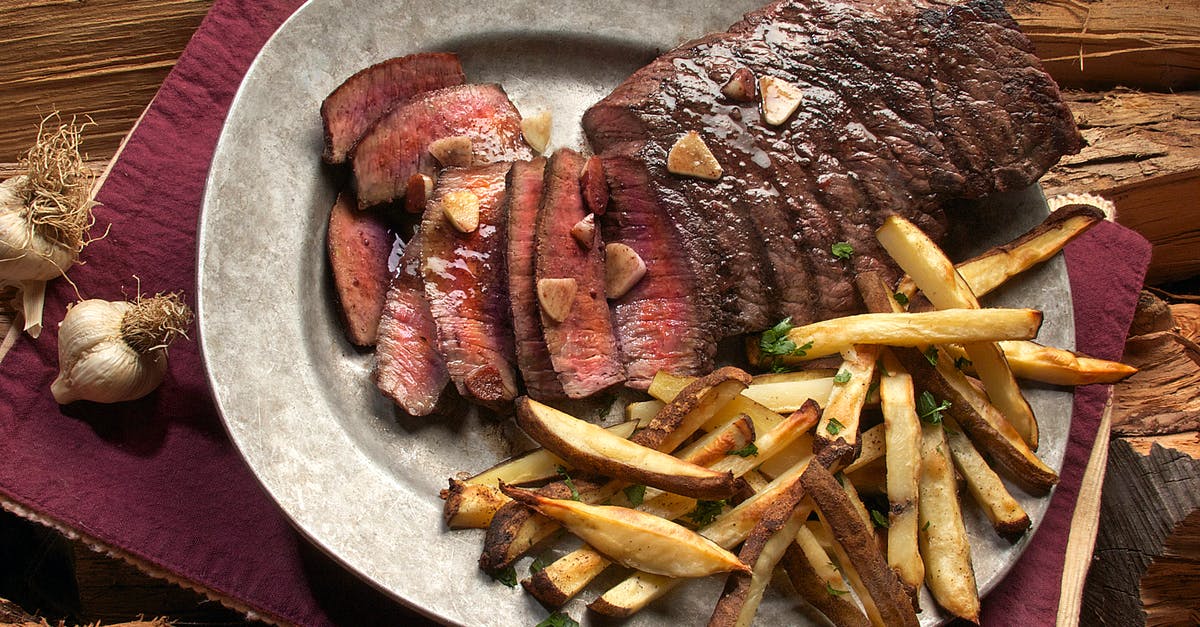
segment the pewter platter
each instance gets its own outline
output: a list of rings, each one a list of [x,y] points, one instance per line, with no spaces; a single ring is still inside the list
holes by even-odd
[[[553,111],[553,146],[582,146],[578,122],[583,111],[659,52],[700,34],[723,29],[758,2],[686,2],[662,0],[437,2],[412,0],[403,4],[346,0],[312,0],[291,17],[266,45],[250,69],[230,110],[210,171],[199,230],[198,301],[201,342],[214,393],[230,436],[269,494],[306,536],[364,579],[429,616],[450,623],[473,625],[533,625],[548,613],[527,595],[492,581],[475,567],[483,532],[445,530],[438,492],[456,472],[481,470],[510,453],[504,426],[470,412],[439,420],[414,420],[400,414],[373,388],[370,356],[353,349],[343,338],[327,279],[323,235],[338,176],[321,165],[320,101],[353,72],[386,58],[421,51],[452,51],[460,54],[471,82],[500,82],[523,112]],[[1071,349],[1074,327],[1064,263],[1057,258],[992,298],[989,303],[1040,308],[1046,313],[1040,340]],[[964,254],[1018,235],[1046,214],[1045,202],[1036,190],[990,199],[955,229],[972,237],[953,240],[952,251]],[[632,624],[705,624],[722,585],[713,579],[687,583],[628,622]],[[1014,544],[998,539],[977,507],[965,508],[979,585],[984,592],[994,586],[1021,553],[1031,534]],[[1039,387],[1028,394],[1042,425],[1044,460],[1061,469],[1070,419],[1071,393]],[[762,624],[795,624],[810,620],[788,599],[772,591],[760,611]],[[1050,502],[1015,491],[1037,526]],[[922,622],[930,625],[941,619],[926,592]],[[580,599],[565,608],[574,618],[589,622]],[[516,569],[523,576],[530,560],[526,557]]]

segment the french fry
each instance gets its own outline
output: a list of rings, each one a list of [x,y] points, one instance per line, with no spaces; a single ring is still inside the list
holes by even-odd
[[[1098,359],[1063,349],[1046,346],[1030,341],[1003,341],[999,343],[1013,373],[1017,378],[1059,385],[1085,385],[1097,383],[1116,383],[1137,372],[1137,368],[1118,362]],[[945,345],[945,350],[959,363],[966,358],[966,352],[956,345]],[[969,372],[975,372],[973,363],[966,363],[964,369]]]
[[[814,450],[818,452],[834,441],[843,441],[851,446],[851,455],[857,456],[860,449],[859,435],[861,411],[869,391],[880,347],[869,345],[857,345],[849,348],[843,352],[843,363],[835,380],[835,384],[814,435]],[[839,382],[838,377],[845,379]]]
[[[808,527],[828,553],[834,555],[843,574],[846,585],[842,590],[852,591],[861,604],[869,624],[880,626],[886,625],[878,607],[868,592],[862,578],[859,574],[853,562],[843,547],[834,540],[834,535],[827,519],[818,512],[819,520],[809,522]]]
[[[782,565],[797,592],[811,605],[825,616],[832,624],[844,627],[865,627],[871,624],[861,610],[850,600],[847,584],[808,526],[802,525],[796,533],[795,540],[785,553]]]
[[[559,468],[572,469],[568,463],[543,448],[536,448],[499,463],[494,466],[467,479],[466,484],[497,487],[500,482],[516,485],[520,485],[545,481],[555,478]],[[630,438],[638,424],[631,421],[607,427],[606,430],[619,437]]]
[[[947,257],[920,229],[900,216],[893,215],[886,218],[876,234],[879,241],[897,263],[912,279],[934,306],[942,310],[958,309],[979,309],[978,299]],[[1002,339],[1032,339],[1027,338],[998,338],[986,341],[977,340],[951,343],[961,343],[984,383],[991,400],[1032,449],[1037,450],[1039,440],[1037,422],[1029,405],[1022,395],[1003,353],[995,341]],[[928,342],[932,344],[943,344],[948,342]]]
[[[977,624],[980,605],[967,536],[961,514],[953,468],[941,424],[923,424],[922,429],[922,470],[919,493],[920,549],[925,565],[927,587],[941,606],[954,615]]]
[[[448,529],[487,528],[496,512],[510,500],[495,487],[484,485],[478,485],[451,479],[449,488],[445,493],[445,502],[443,516]]]
[[[696,431],[712,421],[715,414],[741,393],[750,382],[751,376],[737,368],[725,367],[692,381],[670,399],[662,399],[666,404],[647,427],[634,434],[630,440],[645,447],[663,451],[672,451]]]
[[[1014,499],[995,472],[990,468],[966,435],[962,433],[952,419],[946,419],[944,429],[953,461],[959,472],[965,478],[968,489],[976,502],[988,517],[996,531],[1002,536],[1010,538],[1019,536],[1029,529],[1031,522],[1027,514],[1020,504]]]
[[[666,404],[661,401],[653,399],[648,401],[633,402],[628,404],[625,411],[627,421],[635,422],[638,427],[646,427]]]
[[[872,462],[857,468],[852,472],[846,472],[846,476],[853,481],[856,488],[860,493],[887,497],[887,474],[886,461],[883,456]]]
[[[924,579],[924,565],[921,559],[918,541],[918,494],[921,470],[921,451],[922,437],[921,424],[916,412],[912,379],[890,352],[885,352],[884,365],[887,372],[880,380],[881,406],[883,410],[886,444],[886,476],[889,507],[888,544],[888,563],[914,592],[919,589]]]
[[[825,369],[818,369],[774,374],[756,375],[749,386],[742,394],[777,413],[785,414],[796,410],[807,400],[812,399],[822,405],[826,404],[833,386],[836,371]]]
[[[856,344],[865,344],[909,347],[948,343],[993,342],[1003,340],[1025,340],[1036,337],[1042,321],[1042,312],[1029,309],[983,309],[963,307],[916,313],[867,313],[822,321],[794,328],[787,334],[791,341],[805,348],[805,355],[791,355],[782,358],[783,363],[792,364],[842,352]]]
[[[861,448],[859,455],[852,463],[845,468],[843,472],[847,474],[855,472],[884,457],[886,452],[885,435],[885,424],[879,424],[862,432],[860,436]]]
[[[729,575],[723,592],[709,622],[709,627],[750,627],[764,593],[777,565],[803,525],[808,514],[808,507],[800,514],[797,509],[803,496],[803,490],[796,490],[793,499],[781,499],[771,510],[767,512],[750,533],[738,554],[739,559],[752,567],[751,573],[734,572]]]
[[[801,478],[805,491],[815,503],[818,511],[828,523],[838,544],[845,552],[861,580],[865,592],[874,603],[883,625],[919,625],[911,597],[896,574],[887,564],[880,550],[874,533],[853,506],[845,491],[828,469],[820,464],[809,464]]]
[[[500,488],[503,493],[546,516],[554,519],[602,553],[628,567],[668,577],[700,577],[730,571],[751,572],[750,568],[735,556],[702,536],[670,521],[625,507],[588,505],[568,499],[554,499],[541,496],[535,492],[502,484]]]

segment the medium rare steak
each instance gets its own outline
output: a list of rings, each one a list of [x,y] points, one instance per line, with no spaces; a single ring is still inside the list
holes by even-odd
[[[674,256],[668,269],[659,268],[643,253],[649,269],[640,286],[613,307],[622,349],[631,376],[665,361],[635,335],[632,312],[653,308],[677,283],[694,286],[657,324],[692,329],[693,352],[669,361],[674,372],[693,371],[708,359],[715,341],[738,332],[762,330],[776,319],[790,315],[797,323],[861,311],[852,276],[870,269],[894,278],[899,274],[874,238],[874,229],[891,213],[902,214],[937,238],[944,230],[943,202],[1029,186],[1062,155],[1079,151],[1081,138],[1054,82],[1041,68],[1031,46],[997,0],[973,0],[960,4],[890,0],[782,0],[748,15],[728,31],[686,43],[644,67],[584,115],[584,127],[593,147],[619,174],[609,173],[613,206],[604,217],[604,234],[612,241],[645,240],[645,224],[654,224]],[[803,95],[797,110],[778,126],[765,122],[759,99],[734,99],[721,90],[738,69],[787,82]],[[725,170],[715,183],[668,172],[665,157],[679,137],[696,130]]]
[[[513,164],[507,179],[508,285],[511,304],[517,363],[529,395],[537,400],[565,398],[565,393],[554,369],[543,335],[535,284],[535,233],[538,211],[541,202],[546,159],[538,158],[531,161],[520,161]]]
[[[515,398],[517,391],[513,334],[506,274],[505,180],[510,167],[509,162],[484,166],[446,169],[442,172],[422,218],[422,271],[426,294],[436,325],[441,350],[451,379],[464,397],[492,407],[501,406]],[[446,215],[447,203],[478,203],[478,226],[470,232],[460,232]]]
[[[354,183],[361,208],[390,201],[404,196],[410,176],[419,173],[435,175],[439,165],[427,149],[435,140],[460,136],[470,137],[472,147],[472,166],[531,158],[532,154],[521,133],[520,115],[499,84],[453,86],[422,94],[405,104],[395,108],[379,119],[365,134],[350,154]]]
[[[379,327],[374,375],[377,387],[411,416],[424,416],[433,412],[449,379],[445,361],[440,350],[435,323],[426,297],[420,268],[421,264],[422,237],[419,231],[406,246],[389,289]]]
[[[604,274],[605,270],[603,243],[598,229],[592,229],[591,238],[581,241],[572,232],[573,227],[588,215],[581,192],[580,177],[587,159],[571,149],[559,149],[549,160],[545,168],[543,191],[536,226],[536,281],[566,279],[574,281],[575,290],[565,318],[557,321],[542,307],[541,326],[554,369],[567,396],[571,398],[584,398],[625,380],[625,375],[618,354],[605,292]]]
[[[449,53],[422,53],[387,60],[359,71],[341,84],[322,102],[321,113],[324,128],[325,148],[323,157],[327,163],[342,163],[351,149],[367,129],[387,111],[421,93],[464,83],[465,77],[457,55]]]

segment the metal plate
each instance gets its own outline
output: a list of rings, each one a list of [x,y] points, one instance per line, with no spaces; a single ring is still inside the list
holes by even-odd
[[[375,390],[370,378],[371,359],[343,340],[327,279],[323,234],[338,177],[320,163],[321,129],[318,108],[325,95],[356,70],[389,57],[420,51],[457,51],[472,81],[502,83],[522,111],[554,111],[553,145],[582,146],[578,122],[583,111],[656,54],[690,38],[727,27],[758,2],[500,0],[468,4],[414,0],[401,4],[365,1],[312,0],[284,24],[251,67],[234,102],[213,159],[199,229],[199,318],[201,341],[215,396],[231,437],[268,492],[304,534],[366,580],[430,616],[467,625],[535,625],[547,612],[528,596],[492,581],[476,568],[482,531],[446,532],[437,493],[456,472],[482,469],[509,453],[505,425],[488,422],[471,413],[443,420],[416,420],[402,416]],[[1064,264],[1057,258],[992,301],[1041,308],[1047,313],[1041,340],[1069,348],[1073,345],[1073,322]],[[958,232],[972,235],[957,242],[964,251],[1008,239],[1040,220],[1047,210],[1039,193],[1033,190],[984,202]],[[721,584],[716,578],[687,584],[629,622],[633,624],[702,624],[710,614]],[[977,508],[967,507],[979,587],[989,590],[1023,550],[1029,536],[1013,545],[996,537]],[[1029,396],[1042,422],[1043,456],[1052,467],[1061,468],[1070,420],[1070,393],[1036,388]],[[764,624],[791,624],[806,620],[793,601],[772,593],[761,610]],[[1050,502],[1015,491],[1037,525]],[[925,598],[923,623],[939,620],[932,600]],[[578,600],[567,609],[577,619],[585,614]],[[523,575],[529,559],[517,565]]]

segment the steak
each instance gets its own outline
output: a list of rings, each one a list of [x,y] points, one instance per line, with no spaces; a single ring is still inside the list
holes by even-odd
[[[790,315],[797,324],[862,311],[852,277],[858,272],[877,271],[894,280],[900,273],[873,236],[886,215],[902,214],[936,239],[944,233],[944,203],[1029,186],[1064,154],[1077,152],[1083,143],[1053,80],[1042,70],[1030,44],[998,0],[970,0],[962,4],[900,0],[782,0],[750,14],[727,31],[685,43],[640,70],[584,115],[584,130],[608,170],[612,208],[602,217],[605,238],[634,245],[649,269],[640,286],[613,306],[625,366],[638,386],[653,367],[667,364],[673,372],[694,372],[711,359],[711,346],[723,337],[767,328],[776,319]],[[733,99],[721,90],[737,70],[788,82],[803,94],[798,110],[777,127],[765,122],[757,100]],[[666,154],[687,131],[697,131],[725,170],[716,183],[679,176],[666,171]],[[670,301],[654,324],[690,331],[659,348],[637,335],[652,325],[646,313]],[[689,295],[676,296],[675,286],[688,286]],[[635,244],[658,249],[649,257]],[[665,239],[648,241],[651,229]]]
[[[580,181],[587,159],[570,149],[559,149],[546,164],[541,204],[537,215],[535,276],[538,282],[549,279],[573,279],[576,287],[570,307],[564,320],[555,320],[542,309],[541,323],[546,345],[563,390],[569,398],[584,398],[625,380],[624,371],[620,362],[606,298],[604,278],[605,269],[603,243],[598,230],[593,228],[590,241],[579,241],[572,232],[573,227],[590,214],[585,208]]]
[[[366,132],[350,154],[354,182],[360,208],[395,200],[405,194],[410,177],[419,173],[434,176],[439,166],[427,148],[438,139],[467,135],[472,141],[472,166],[531,158],[532,154],[521,133],[520,114],[499,85],[455,85],[423,94],[385,114]]]
[[[327,232],[327,254],[347,338],[356,346],[374,346],[377,339],[378,327],[391,279],[388,263],[392,250],[393,235],[381,217],[373,213],[356,211],[354,199],[345,193],[340,193],[332,207]]]
[[[325,144],[323,157],[327,163],[342,163],[353,146],[370,126],[388,111],[421,93],[464,83],[465,77],[457,55],[449,53],[422,53],[387,60],[359,71],[341,84],[324,100],[321,107]]]
[[[508,235],[507,252],[508,287],[511,304],[517,363],[529,395],[537,400],[565,398],[565,393],[555,371],[543,335],[535,284],[535,233],[538,211],[541,202],[546,159],[538,158],[531,161],[521,161],[513,164],[507,179],[507,227]]]
[[[462,396],[496,408],[514,399],[517,392],[513,333],[506,273],[506,253],[505,182],[511,163],[499,163],[485,166],[447,169],[442,172],[422,218],[422,271],[426,295],[436,324],[440,347],[451,379]],[[459,232],[445,215],[443,204],[451,193],[455,199],[473,195],[479,209],[478,226],[470,232]]]
[[[422,237],[419,231],[406,245],[388,292],[379,326],[374,377],[378,389],[412,416],[424,416],[433,412],[449,379],[446,364],[439,347],[436,326],[426,297],[420,268],[422,255]]]

